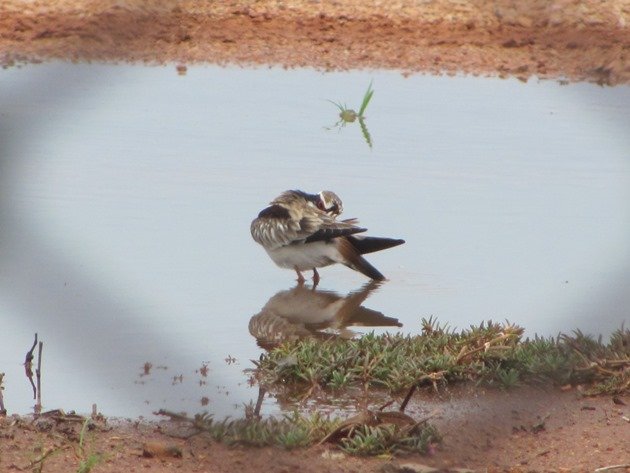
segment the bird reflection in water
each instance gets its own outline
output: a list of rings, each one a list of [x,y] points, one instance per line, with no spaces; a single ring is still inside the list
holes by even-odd
[[[250,319],[249,326],[250,334],[255,337],[259,346],[265,349],[270,349],[284,342],[309,337],[325,339],[334,338],[351,338],[356,334],[346,327],[352,326],[375,327],[402,327],[397,318],[387,317],[381,312],[367,308],[361,305],[373,291],[383,284],[381,281],[371,281],[355,291],[351,292],[346,296],[342,296],[335,292],[298,285],[292,289],[281,291],[271,297],[261,311]]]

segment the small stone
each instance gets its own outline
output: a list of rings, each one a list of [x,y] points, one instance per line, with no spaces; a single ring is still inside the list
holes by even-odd
[[[162,458],[172,457],[175,458],[182,458],[183,456],[182,450],[176,445],[170,444],[166,444],[162,442],[148,442],[143,445],[142,456],[148,458],[155,458],[153,457]]]
[[[325,450],[321,455],[324,459],[336,461],[340,460],[345,459],[346,455],[342,452],[331,451],[329,450]]]
[[[438,473],[440,470],[430,466],[422,464],[416,463],[407,463],[396,465],[391,463],[387,463],[382,469],[383,473]]]
[[[48,417],[41,417],[36,420],[35,420],[33,424],[36,430],[40,432],[44,432],[51,431],[55,424],[54,420]]]

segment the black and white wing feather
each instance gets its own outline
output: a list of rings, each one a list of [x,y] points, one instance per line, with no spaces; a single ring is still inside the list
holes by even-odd
[[[366,232],[365,228],[358,227],[351,221],[338,221],[322,212],[307,207],[299,208],[288,208],[282,205],[274,204],[261,211],[258,216],[252,223],[250,228],[253,239],[267,249],[271,250],[293,244],[302,244],[328,240],[357,233]]]

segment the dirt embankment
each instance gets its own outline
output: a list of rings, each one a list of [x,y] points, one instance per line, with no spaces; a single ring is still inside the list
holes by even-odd
[[[338,70],[361,68],[399,69],[404,72],[462,73],[519,77],[524,80],[532,76],[613,84],[630,83],[630,2],[626,0],[471,0],[409,0],[387,1],[343,0],[337,1],[315,0],[236,0],[228,2],[159,0],[132,1],[128,0],[4,0],[0,5],[0,61],[8,66],[14,62],[58,59],[78,61],[142,61],[154,63],[172,62],[186,64],[201,62],[252,65],[265,64]]]
[[[583,398],[574,390],[523,388],[506,391],[462,390],[456,395],[419,395],[410,412],[416,420],[432,415],[430,420],[444,437],[443,443],[429,456],[414,455],[390,458],[351,457],[329,444],[297,449],[231,447],[215,442],[206,434],[189,436],[190,430],[169,422],[160,425],[128,421],[124,422],[97,420],[94,428],[81,434],[83,420],[74,416],[42,416],[36,422],[26,418],[0,417],[0,471],[39,471],[50,473],[77,471],[81,462],[94,461],[94,472],[170,471],[205,472],[351,473],[399,473],[413,471],[477,471],[537,472],[542,471],[583,472],[604,468],[606,472],[630,473],[629,412],[627,396]],[[403,469],[405,464],[413,464],[416,470]],[[434,469],[420,469],[420,464]]]

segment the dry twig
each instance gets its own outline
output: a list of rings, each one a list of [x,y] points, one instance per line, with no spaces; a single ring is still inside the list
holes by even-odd
[[[7,412],[5,406],[4,407],[3,395],[2,391],[4,389],[2,385],[3,383],[4,373],[0,373],[0,416],[5,416]]]
[[[630,468],[630,463],[626,463],[628,464],[624,464],[614,465],[598,468],[594,470],[595,473],[599,473],[603,472],[610,471],[617,469],[625,469]]]
[[[38,349],[38,361],[36,371],[36,379],[37,383],[36,396],[36,404],[34,408],[35,414],[38,415],[41,411],[42,407],[41,398],[41,366],[42,358],[43,342],[39,340]]]

